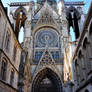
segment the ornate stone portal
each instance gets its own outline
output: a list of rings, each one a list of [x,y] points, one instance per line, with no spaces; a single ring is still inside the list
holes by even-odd
[[[44,69],[37,74],[34,79],[32,85],[32,91],[30,92],[63,92],[62,89],[62,85],[61,81],[56,73],[51,70],[52,69],[46,68]]]

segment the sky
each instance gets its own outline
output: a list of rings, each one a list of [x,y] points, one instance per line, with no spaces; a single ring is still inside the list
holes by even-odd
[[[66,1],[84,1],[85,3],[84,9],[85,13],[87,13],[90,3],[92,0],[63,0]],[[31,0],[0,0],[3,2],[4,6],[6,6],[11,2],[27,2]],[[37,0],[33,0],[35,1]],[[57,1],[58,1],[59,0],[57,0]]]
[[[10,4],[12,2],[29,2],[31,0],[1,0],[3,4],[5,7],[9,7],[8,4]],[[84,9],[84,10],[85,15],[88,11],[88,9],[92,0],[63,0],[66,1],[84,1],[85,4]],[[70,33],[72,37],[72,41],[76,40],[75,39],[74,33],[72,27],[71,29],[71,33]],[[23,36],[23,32],[21,31],[20,32],[21,36],[19,36],[19,39],[20,43],[23,42],[23,38],[22,40]],[[35,1],[37,0],[33,0]],[[24,29],[20,29],[22,30]],[[59,0],[57,0],[57,1],[58,1]]]

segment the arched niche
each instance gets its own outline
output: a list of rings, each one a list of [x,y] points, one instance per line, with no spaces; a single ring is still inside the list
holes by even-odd
[[[48,68],[46,68],[44,69],[37,74],[34,79],[32,83],[32,88],[31,92],[63,92],[62,89],[62,84],[60,79],[57,74],[50,69]]]

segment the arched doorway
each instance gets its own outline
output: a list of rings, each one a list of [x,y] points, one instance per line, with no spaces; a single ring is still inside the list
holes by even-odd
[[[61,81],[56,73],[51,70],[52,69],[47,68],[45,69],[44,69],[38,73],[36,77],[34,78],[32,86],[32,91],[30,92],[62,92],[62,86]]]

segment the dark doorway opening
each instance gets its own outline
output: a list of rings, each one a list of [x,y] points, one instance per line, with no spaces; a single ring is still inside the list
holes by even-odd
[[[62,86],[61,81],[56,73],[54,72],[50,69],[47,68],[43,70],[39,73],[38,74],[35,78],[32,85],[32,92],[62,92]]]

